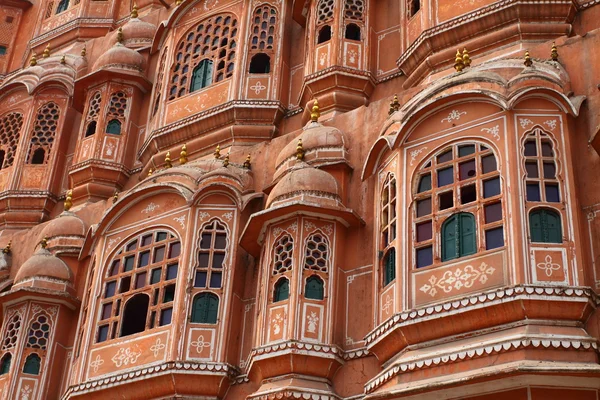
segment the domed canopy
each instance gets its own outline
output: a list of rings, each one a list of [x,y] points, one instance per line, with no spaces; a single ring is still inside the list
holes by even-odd
[[[136,17],[137,18],[132,18],[122,27],[122,31],[124,38],[124,44],[128,46],[134,46],[138,44],[148,44],[152,42],[155,33],[157,29],[157,27],[151,23],[143,21]]]
[[[42,231],[41,236],[45,237],[49,240],[55,237],[62,237],[75,236],[84,237],[87,229],[84,222],[72,212],[65,211],[46,225]]]
[[[101,56],[98,59],[94,67],[94,70],[109,69],[119,69],[132,70],[142,72],[144,68],[145,61],[142,55],[136,51],[128,48],[120,43],[117,43]]]
[[[297,198],[302,201],[332,206],[341,206],[341,202],[339,194],[338,184],[334,177],[325,171],[312,167],[305,163],[301,163],[295,167],[282,179],[277,183],[267,198],[267,208],[277,203],[287,200],[291,201]]]
[[[38,277],[43,277],[61,280],[70,282],[72,278],[72,273],[68,266],[61,260],[53,255],[47,250],[44,248],[39,248],[19,269],[15,277],[15,284],[29,278]]]

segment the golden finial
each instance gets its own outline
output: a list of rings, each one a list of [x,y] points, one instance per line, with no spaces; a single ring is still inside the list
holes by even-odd
[[[557,48],[554,42],[553,42],[551,50],[551,59],[554,61],[558,61],[558,53]]]
[[[153,173],[153,169],[151,167],[148,171],[148,175],[146,176],[150,177]]]
[[[466,68],[470,67],[471,63],[471,60],[469,56],[468,52],[466,48],[464,48],[463,51],[462,56],[464,67]]]
[[[464,66],[464,64],[462,56],[459,50],[457,50],[455,60],[454,67],[457,72],[461,72],[463,70]]]
[[[118,194],[119,194],[116,190],[113,196],[113,203],[116,203],[118,200]]]
[[[176,0],[175,5],[178,6],[182,3],[182,0]]]
[[[229,165],[229,153],[227,153],[223,161],[223,166],[226,167]]]
[[[66,65],[66,57],[64,54],[61,58],[60,63],[64,65],[65,63]]]
[[[316,98],[315,98],[312,109],[311,110],[311,120],[314,122],[318,122],[318,120],[320,116],[318,101]]]
[[[123,31],[121,27],[118,29],[117,38],[117,42],[119,43],[123,43],[124,38],[123,35]]]
[[[5,248],[4,248],[2,252],[5,254],[9,254],[11,251],[11,245],[12,241],[9,241]]]
[[[170,155],[170,151],[167,151],[165,158],[165,167],[167,168],[171,168],[172,166]]]
[[[44,49],[42,57],[44,58],[48,58],[50,55],[50,44],[48,43],[45,49]]]
[[[85,43],[84,46],[81,51],[81,57],[86,57],[87,51]]]
[[[220,152],[220,145],[217,145],[216,149],[213,154],[214,154],[215,159],[219,159],[221,155]]]
[[[48,241],[46,237],[45,237],[41,240],[40,245],[43,249],[46,249],[48,244]]]
[[[247,169],[251,169],[251,156],[252,155],[248,154],[246,159],[243,164],[243,167]]]
[[[526,49],[525,54],[524,61],[524,65],[527,67],[531,67],[533,63],[533,61],[532,61],[529,53]]]
[[[180,153],[180,157],[179,160],[182,165],[187,163],[188,162],[187,153],[187,146],[188,145],[184,144]]]
[[[137,4],[134,3],[132,9],[130,16],[132,18],[138,18],[138,9]]]
[[[393,114],[394,112],[399,110],[400,106],[400,104],[397,95],[394,95],[393,100],[390,102],[389,115]]]
[[[72,206],[72,198],[73,192],[72,190],[68,190],[66,194],[66,195],[64,203],[64,209],[65,211],[69,211]]]
[[[296,149],[296,156],[297,160],[303,160],[304,158],[304,151],[302,143],[302,139],[299,139],[298,142]]]
[[[30,66],[36,66],[37,64],[37,58],[35,53],[33,53],[30,59],[30,63],[29,61]]]

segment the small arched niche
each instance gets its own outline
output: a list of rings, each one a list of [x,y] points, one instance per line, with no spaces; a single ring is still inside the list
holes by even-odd
[[[346,26],[345,33],[345,38],[349,40],[361,41],[361,30],[359,26],[355,24],[351,23]]]
[[[320,44],[326,42],[330,40],[332,35],[331,28],[329,25],[324,25],[319,31],[317,40],[317,44]]]
[[[249,69],[249,73],[254,74],[266,74],[270,72],[271,63],[270,62],[270,58],[267,54],[263,53],[259,53],[254,55],[251,60]]]
[[[149,296],[145,294],[141,293],[135,295],[128,300],[124,308],[122,319],[121,332],[121,337],[143,332],[146,327],[146,320],[149,304]]]

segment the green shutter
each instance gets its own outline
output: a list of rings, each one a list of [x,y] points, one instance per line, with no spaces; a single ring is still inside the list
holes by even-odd
[[[547,240],[548,243],[562,243],[562,233],[560,217],[556,212],[546,211],[546,214]]]
[[[209,86],[212,82],[213,65],[212,60],[204,59],[195,67],[192,75],[192,79],[191,83],[190,92],[193,92],[202,88]]]
[[[120,135],[121,133],[121,122],[115,119],[112,120],[107,123],[106,133],[111,134]]]
[[[215,324],[217,321],[218,311],[218,307],[219,301],[217,296],[211,293],[203,293],[198,295],[194,298],[193,305],[191,322],[198,323],[204,323]]]
[[[12,361],[12,357],[11,353],[7,353],[3,358],[0,367],[0,375],[6,374],[10,371],[11,361]]]
[[[28,374],[39,375],[41,361],[39,356],[37,354],[33,353],[34,354],[31,354],[27,357],[24,365],[23,372]]]
[[[532,242],[545,243],[562,243],[562,230],[560,216],[557,212],[549,210],[541,209],[539,210],[535,210],[530,213],[530,234]]]
[[[476,253],[476,237],[475,220],[473,215],[469,213],[460,213],[459,216],[459,257],[474,254]]]
[[[542,210],[537,210],[530,213],[530,234],[532,242],[543,242],[542,219]]]
[[[386,286],[395,279],[395,249],[391,248],[386,255],[384,261],[384,286]]]
[[[324,284],[323,280],[318,277],[313,275],[307,279],[305,287],[305,298],[310,299],[323,300],[324,296]]]
[[[444,223],[442,227],[442,261],[450,260],[458,257],[458,244],[457,237],[458,225],[456,215],[453,215],[447,219]]]
[[[289,282],[287,279],[283,278],[276,283],[275,288],[274,298],[274,302],[277,302],[285,300],[289,298]]]
[[[217,296],[215,295],[209,294],[208,297],[208,301],[207,314],[206,323],[214,324],[217,322],[218,310],[218,305],[219,301]]]

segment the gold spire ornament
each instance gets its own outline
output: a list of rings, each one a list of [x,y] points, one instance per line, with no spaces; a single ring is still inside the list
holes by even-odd
[[[86,46],[85,44],[81,51],[81,57],[86,57],[87,51]]]
[[[400,106],[400,104],[397,95],[394,95],[393,99],[390,103],[389,113],[388,114],[390,115],[399,110]]]
[[[298,142],[296,149],[296,156],[297,160],[303,160],[304,158],[304,151],[302,141],[302,139],[299,139]]]
[[[37,58],[35,53],[33,53],[30,59],[29,65],[32,66],[36,66],[37,64]]]
[[[132,18],[138,18],[138,9],[137,4],[134,3],[132,9],[130,16]]]
[[[172,167],[172,165],[170,155],[170,151],[167,151],[165,158],[165,166],[167,169]]]
[[[526,49],[525,54],[524,61],[524,65],[527,67],[531,67],[533,64],[533,62],[528,51]]]
[[[151,167],[148,171],[148,172],[147,176],[149,177],[153,174],[153,170]]]
[[[175,5],[177,6],[181,5],[182,1],[183,0],[176,0]]]
[[[65,200],[64,203],[64,211],[69,211],[72,206],[72,198],[73,192],[72,190],[68,190],[66,194]]]
[[[10,254],[11,252],[11,245],[12,241],[9,241],[5,248],[1,251],[5,254]]]
[[[187,146],[185,143],[182,147],[179,160],[181,165],[183,165],[187,163],[188,162],[187,151]]]
[[[457,72],[461,72],[463,70],[464,66],[464,64],[462,56],[459,49],[456,53],[454,67]]]
[[[557,48],[554,42],[553,42],[551,50],[551,59],[554,61],[558,61],[558,53]]]
[[[229,153],[227,153],[223,161],[223,165],[224,167],[228,167],[229,163]]]
[[[41,248],[46,249],[48,244],[48,240],[47,237],[45,237],[41,240],[40,244]]]
[[[213,154],[215,159],[219,159],[221,155],[220,152],[220,145],[217,145],[216,149]]]
[[[117,43],[118,43],[122,44],[124,39],[122,27],[118,28],[117,37]]]
[[[50,55],[50,45],[49,42],[43,52],[42,57],[44,58],[48,58]]]
[[[319,109],[318,100],[315,98],[311,112],[311,121],[316,122],[318,122],[319,116],[320,118],[320,113]]]
[[[243,164],[243,167],[249,170],[250,168],[251,170],[251,156],[252,155],[248,154],[246,159]]]
[[[462,56],[464,67],[466,68],[470,67],[471,63],[471,61],[470,57],[466,48],[464,48],[463,51]]]
[[[62,65],[66,64],[66,57],[64,54],[61,58],[60,62]]]
[[[116,190],[113,196],[113,203],[116,203],[118,200],[118,194],[119,194]]]

